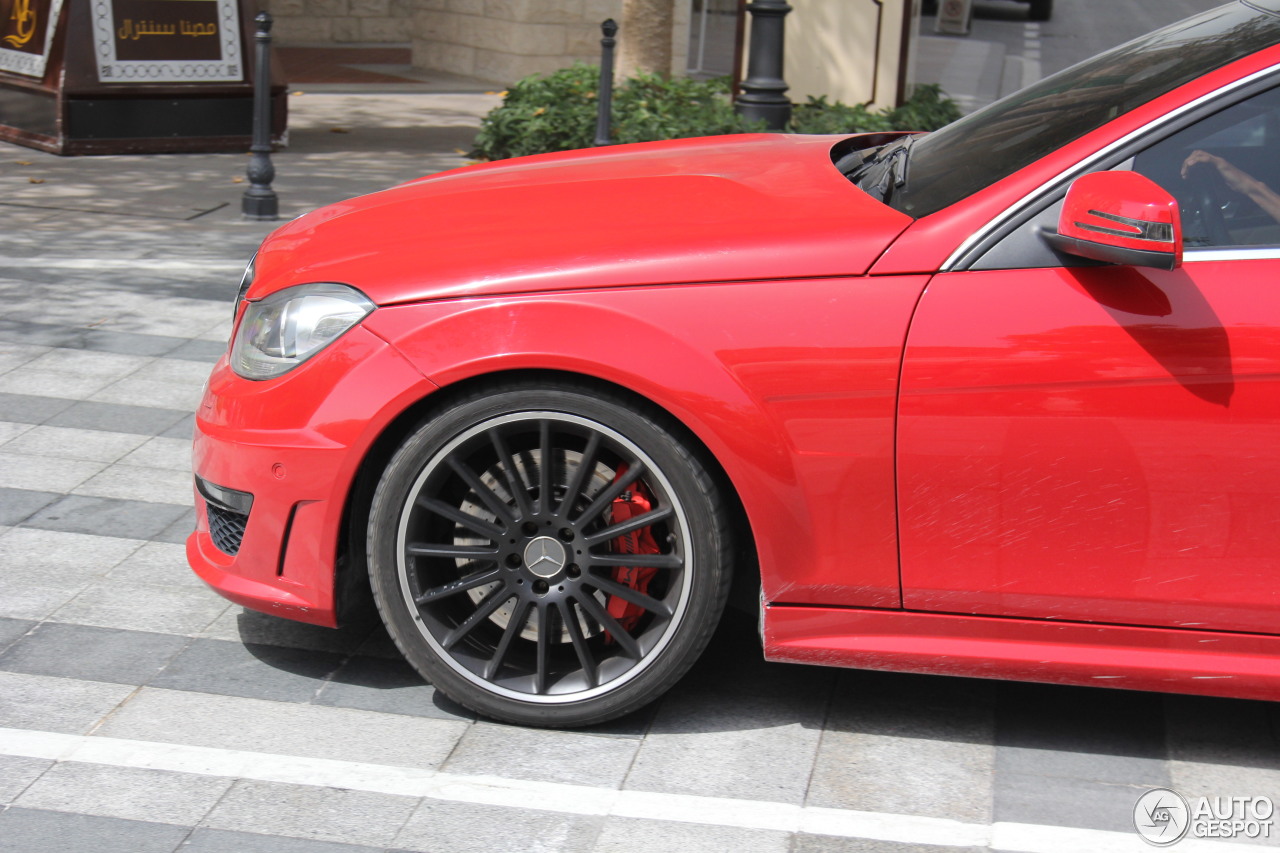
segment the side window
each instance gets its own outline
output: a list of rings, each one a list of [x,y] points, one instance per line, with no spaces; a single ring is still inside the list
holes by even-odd
[[[1092,168],[1131,169],[1150,178],[1170,192],[1179,201],[1186,248],[1239,247],[1280,247],[1280,86],[1241,100],[1153,143],[1134,155],[1132,147],[1108,163],[1096,164]],[[1027,269],[1087,265],[1092,262],[1054,251],[1040,234],[1056,229],[1065,187],[1052,196],[1041,199],[1025,218],[971,250],[973,254],[960,268],[976,270]]]
[[[1280,154],[1280,89],[1272,89],[1233,105],[1152,145],[1134,158],[1133,168],[1170,191],[1180,203],[1186,247],[1251,246],[1280,245]]]

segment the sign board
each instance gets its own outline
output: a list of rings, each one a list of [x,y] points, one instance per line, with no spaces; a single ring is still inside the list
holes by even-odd
[[[939,33],[957,35],[969,35],[972,10],[971,0],[941,0],[939,7],[935,25],[935,32]]]
[[[63,0],[0,0],[0,70],[36,78],[43,78],[61,9]]]
[[[253,137],[255,56],[252,27],[259,0],[0,0],[0,140],[59,154],[109,154],[247,150]],[[277,62],[272,64],[270,92],[273,140],[284,142],[287,124],[287,90]]]
[[[245,78],[241,54],[241,28],[237,0],[91,0],[91,15],[98,81],[103,83],[239,82]]]

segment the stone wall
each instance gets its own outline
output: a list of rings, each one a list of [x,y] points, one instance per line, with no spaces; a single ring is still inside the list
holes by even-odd
[[[414,0],[265,0],[263,7],[275,17],[273,33],[279,44],[288,45],[367,43],[407,43],[411,41],[411,25],[414,13]]]
[[[413,42],[413,64],[417,67],[507,84],[533,73],[548,73],[580,61],[597,64],[600,57],[600,24],[609,17],[622,22],[626,0],[260,0],[276,21],[273,32],[279,45],[308,45]],[[687,64],[691,0],[670,0],[673,7],[670,72],[683,73]],[[619,73],[626,73],[630,47],[619,33]],[[640,27],[635,38],[653,40],[653,27]]]
[[[548,73],[580,61],[597,64],[600,57],[600,23],[609,18],[623,22],[623,0],[414,0],[413,65],[430,70],[440,70],[507,84],[533,73]],[[686,63],[690,0],[674,0],[671,71],[682,73]],[[621,47],[626,27],[618,36]]]

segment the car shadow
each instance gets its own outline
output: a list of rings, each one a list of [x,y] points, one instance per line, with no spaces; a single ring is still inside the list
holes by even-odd
[[[1243,768],[1273,769],[1280,765],[1280,705],[1267,702],[945,676],[854,670],[764,661],[753,615],[728,610],[702,658],[664,697],[634,714],[578,732],[611,736],[638,737],[651,733],[682,734],[748,732],[795,726],[833,733],[1003,747],[1052,760],[1054,755],[1193,761]],[[477,716],[438,692],[404,661],[379,623],[332,631],[245,610],[237,621],[244,647],[265,666],[316,680],[315,703],[426,717],[472,720]],[[311,656],[298,657],[298,649],[312,650]]]
[[[1228,408],[1235,391],[1234,368],[1230,338],[1225,325],[1201,290],[1201,284],[1212,289],[1213,281],[1200,282],[1183,268],[1170,272],[1144,271],[1134,267],[1078,267],[1070,271],[1077,284],[1111,315],[1115,322],[1188,392],[1211,404]]]

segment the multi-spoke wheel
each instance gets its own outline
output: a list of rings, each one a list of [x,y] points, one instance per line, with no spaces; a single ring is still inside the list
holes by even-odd
[[[587,725],[626,713],[659,696],[685,672],[705,647],[722,609],[729,582],[727,527],[714,484],[696,458],[663,426],[620,402],[569,387],[500,389],[456,404],[432,418],[406,441],[387,468],[373,500],[368,539],[372,585],[383,619],[408,660],[446,694],[481,713],[508,721],[538,725]]]

